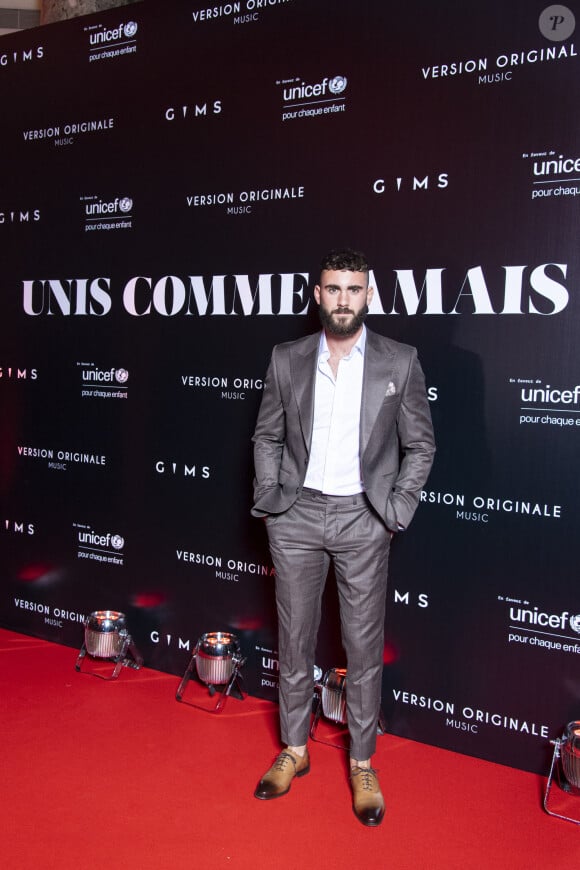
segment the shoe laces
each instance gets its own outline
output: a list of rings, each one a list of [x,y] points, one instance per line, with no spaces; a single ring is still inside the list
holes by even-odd
[[[367,768],[366,767],[354,766],[351,770],[351,776],[361,776],[362,790],[374,791],[376,787],[377,770],[371,767]]]
[[[297,767],[297,763],[293,756],[286,752],[282,752],[277,758],[274,764],[274,769],[280,772],[284,771],[286,767],[289,759],[293,763],[295,768]]]

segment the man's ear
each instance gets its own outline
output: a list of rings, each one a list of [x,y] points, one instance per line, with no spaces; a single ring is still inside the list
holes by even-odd
[[[320,285],[315,285],[313,293],[315,300],[318,305],[320,305]]]

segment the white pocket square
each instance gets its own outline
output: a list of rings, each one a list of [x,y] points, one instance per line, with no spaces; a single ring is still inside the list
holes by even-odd
[[[391,380],[388,384],[385,394],[385,396],[392,396],[396,394],[396,389],[395,385]]]

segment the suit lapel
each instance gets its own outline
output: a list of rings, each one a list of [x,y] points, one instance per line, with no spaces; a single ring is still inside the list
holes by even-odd
[[[320,332],[312,335],[298,348],[294,348],[291,357],[291,378],[295,396],[298,406],[301,426],[304,442],[308,453],[310,448],[312,433],[314,409],[314,398],[317,362],[320,337]]]
[[[389,381],[394,378],[394,364],[395,354],[393,346],[389,342],[385,345],[376,335],[367,329],[361,412],[360,448],[361,456],[366,448],[377,417],[382,406]]]

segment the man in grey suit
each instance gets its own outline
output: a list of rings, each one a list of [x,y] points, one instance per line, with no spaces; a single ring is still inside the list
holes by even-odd
[[[260,781],[254,795],[263,801],[287,794],[293,778],[305,775],[311,769],[307,746],[313,690],[314,659],[324,585],[330,562],[334,564],[340,604],[342,639],[347,659],[346,701],[350,743],[350,774],[355,815],[364,825],[377,826],[383,819],[385,806],[375,770],[371,766],[379,718],[383,659],[387,568],[391,537],[409,526],[431,466],[435,448],[424,378],[415,349],[372,332],[363,325],[374,290],[369,284],[369,267],[363,254],[348,250],[331,252],[322,262],[320,280],[313,290],[323,327],[322,332],[274,347],[254,436],[255,481],[253,515],[265,518],[276,578],[279,639],[281,736],[286,747]]]

